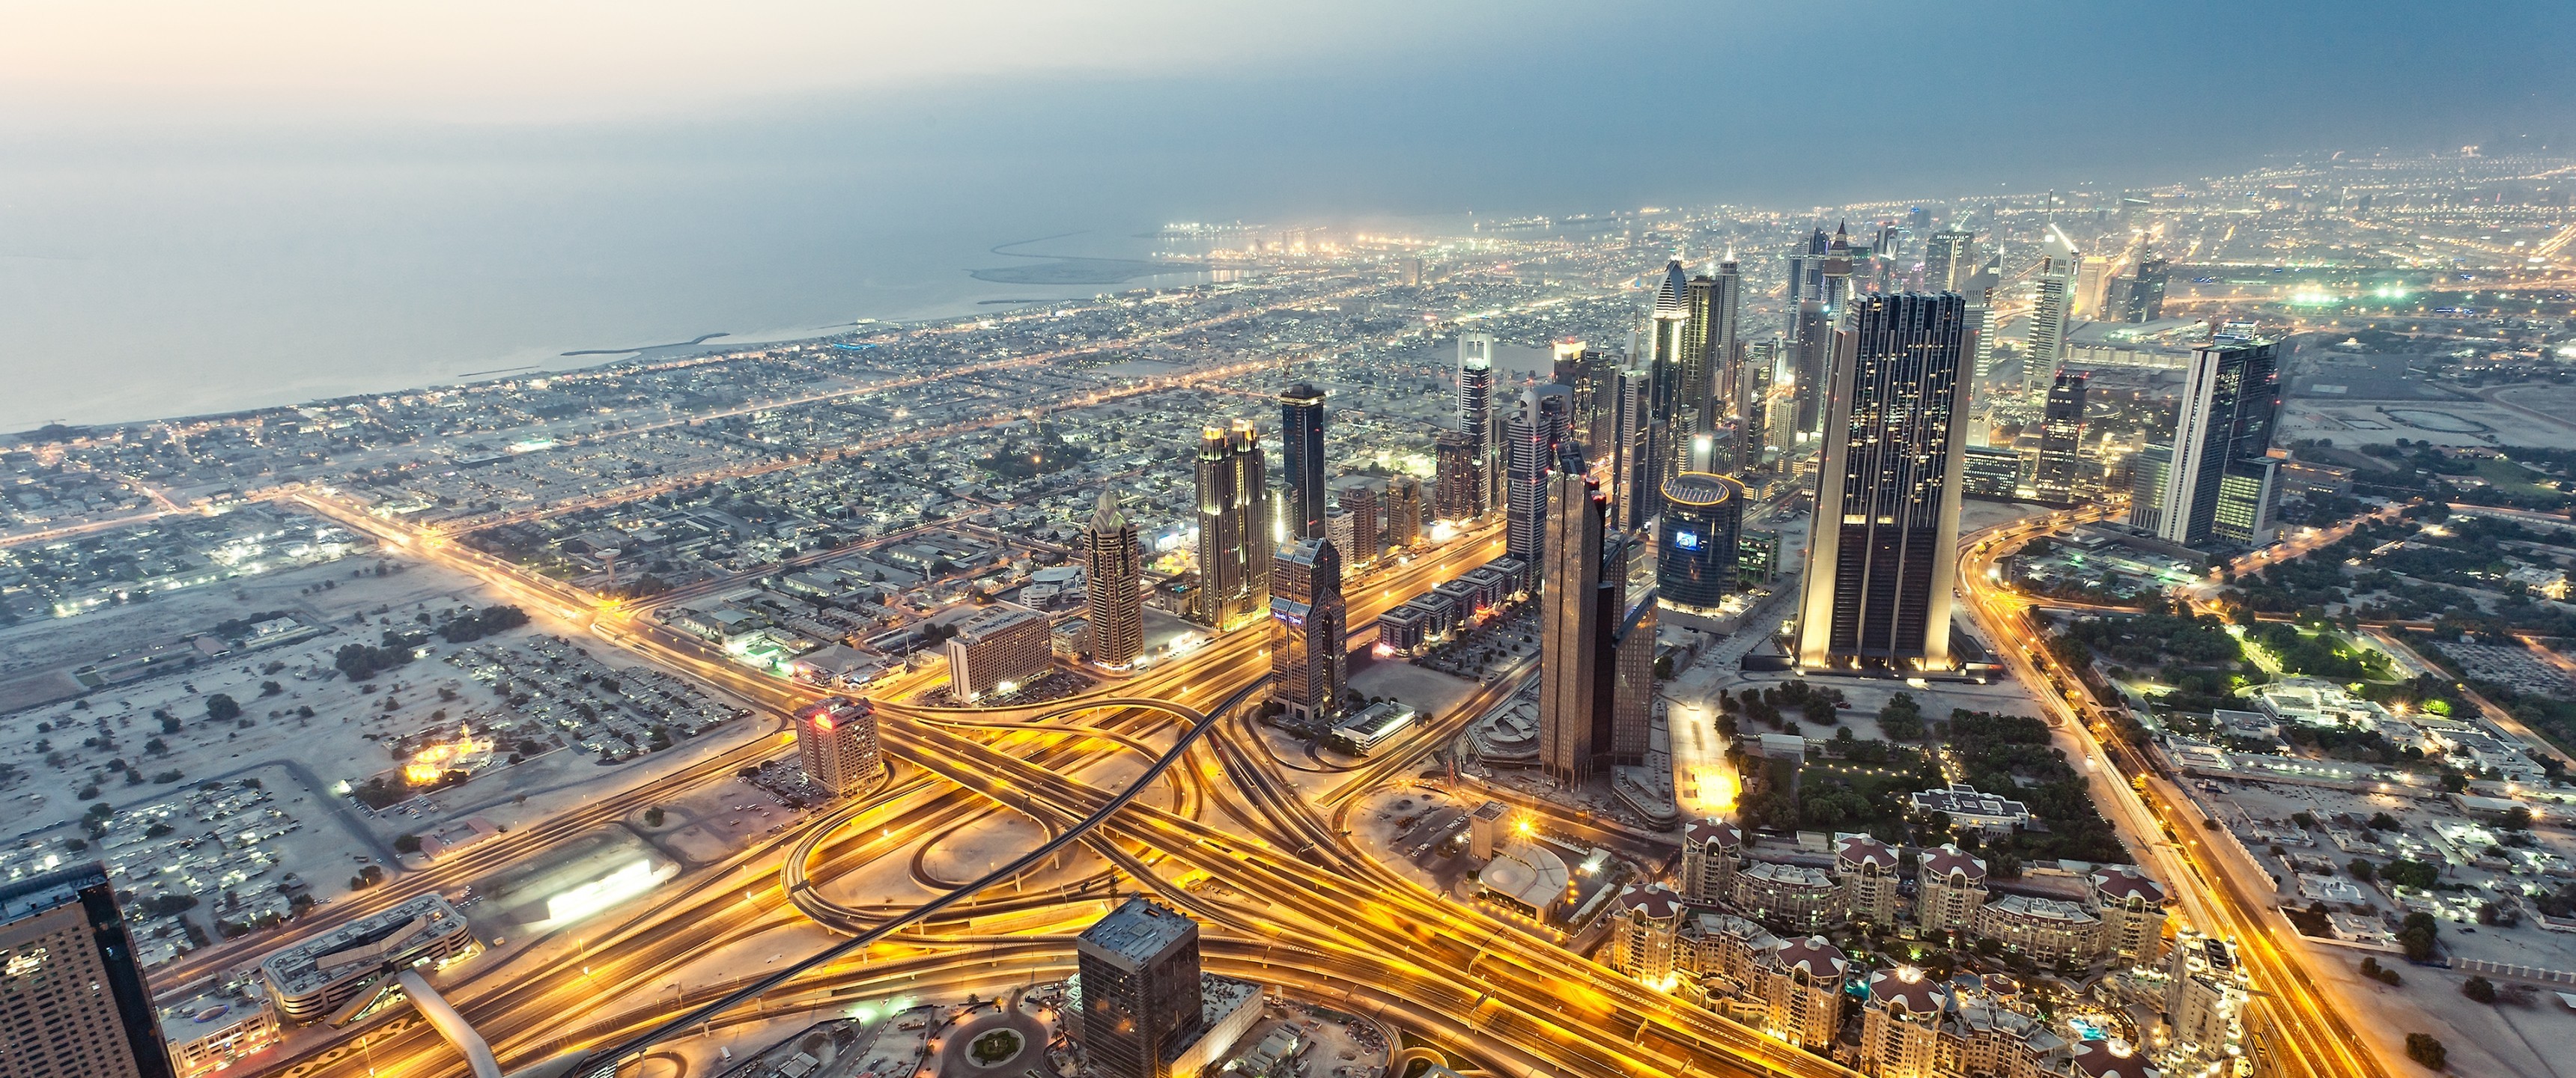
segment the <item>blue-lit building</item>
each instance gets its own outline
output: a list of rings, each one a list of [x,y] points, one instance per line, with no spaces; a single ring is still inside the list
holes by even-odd
[[[1729,477],[1703,472],[1683,472],[1664,482],[1661,493],[1663,510],[1657,526],[1657,588],[1665,603],[1683,609],[1714,609],[1726,595],[1736,591],[1739,526],[1746,497],[1742,485]]]

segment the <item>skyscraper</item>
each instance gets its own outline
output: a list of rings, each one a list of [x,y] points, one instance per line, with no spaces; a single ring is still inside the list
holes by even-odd
[[[1616,566],[1604,565],[1605,580],[1596,590],[1604,598],[1602,651],[1596,661],[1595,676],[1606,682],[1607,751],[1611,763],[1632,766],[1643,764],[1650,748],[1652,703],[1656,692],[1653,672],[1659,616],[1657,590],[1651,587],[1631,600],[1623,583],[1624,572],[1612,579]],[[1621,564],[1627,561],[1625,552],[1616,555]]]
[[[1829,388],[1827,384],[1832,350],[1832,323],[1822,305],[1810,302],[1796,307],[1790,344],[1795,408],[1792,443],[1816,432],[1822,419]]]
[[[1433,512],[1435,520],[1464,521],[1476,517],[1481,485],[1477,467],[1479,447],[1466,432],[1442,431],[1435,436],[1434,457]]]
[[[1526,389],[1519,410],[1507,420],[1506,553],[1534,570],[1542,564],[1546,527],[1546,478],[1555,468],[1563,450],[1570,445],[1568,427],[1571,396],[1564,386],[1542,385]]]
[[[1402,551],[1423,541],[1426,521],[1424,499],[1420,481],[1412,476],[1399,475],[1389,482],[1386,503],[1385,541],[1393,550]]]
[[[1540,731],[1542,771],[1566,786],[1579,786],[1589,778],[1596,754],[1608,749],[1596,739],[1596,719],[1606,718],[1595,703],[1599,659],[1597,643],[1602,634],[1600,601],[1605,507],[1592,486],[1580,472],[1560,471],[1549,480],[1547,553],[1542,610]]]
[[[1588,453],[1607,444],[1618,363],[1614,354],[1604,350],[1584,347],[1581,342],[1567,341],[1558,343],[1553,368],[1553,382],[1570,390],[1572,406],[1569,426],[1573,438],[1585,446]]]
[[[1657,512],[1655,501],[1661,459],[1661,426],[1652,408],[1651,372],[1631,367],[1618,375],[1615,400],[1615,436],[1611,447],[1610,478],[1615,527],[1637,529]]]
[[[174,1070],[131,938],[104,867],[93,861],[0,884],[0,1067],[14,1078],[171,1078]]]
[[[1653,377],[1653,405],[1657,416],[1670,424],[1685,404],[1685,382],[1691,374],[1687,344],[1690,322],[1687,280],[1679,261],[1669,262],[1645,324],[1645,362]]]
[[[1230,430],[1211,426],[1204,428],[1197,467],[1199,588],[1194,606],[1199,622],[1221,629],[1236,628],[1265,613],[1268,606],[1271,540],[1265,462],[1254,425],[1248,420],[1235,420]]]
[[[1683,473],[1666,482],[1663,491],[1664,510],[1657,523],[1656,587],[1665,603],[1690,611],[1714,611],[1725,596],[1737,590],[1737,553],[1740,518],[1745,501],[1741,485],[1726,476],[1701,473]]]
[[[800,765],[807,781],[838,798],[870,789],[881,776],[882,766],[876,720],[867,701],[834,695],[801,708],[793,715]]]
[[[1092,662],[1120,670],[1133,664],[1143,652],[1140,588],[1141,557],[1136,526],[1124,516],[1115,493],[1105,487],[1082,537],[1087,579]]]
[[[2070,305],[2071,317],[2077,320],[2101,320],[2105,317],[2103,307],[2113,267],[2109,259],[2099,256],[2083,256],[2078,261],[2073,299]]]
[[[1700,390],[1707,400],[1700,406],[1705,427],[1739,414],[1743,405],[1741,336],[1742,277],[1739,264],[1731,256],[1718,264],[1715,275],[1693,278],[1689,283],[1693,327],[1691,337],[1705,381]]]
[[[1280,394],[1281,405],[1287,535],[1290,539],[1321,537],[1327,505],[1325,500],[1324,393],[1309,383],[1296,383]]]
[[[1492,399],[1494,380],[1491,358],[1493,339],[1488,333],[1461,333],[1458,339],[1458,428],[1474,449],[1473,485],[1475,493],[1474,511],[1458,519],[1482,515],[1495,507],[1501,434]]]
[[[2064,504],[2074,504],[2083,477],[2084,465],[2079,455],[2084,419],[2086,374],[2061,370],[2056,375],[2044,407],[2035,489],[2040,500]]]
[[[1795,312],[1803,302],[1821,302],[1823,261],[1831,243],[1828,235],[1819,227],[1813,232],[1802,249],[1785,258],[1786,281],[1783,293],[1784,310]]]
[[[2196,349],[2179,403],[2170,467],[2159,503],[2162,513],[2155,530],[2161,539],[2192,546],[2220,537],[2250,543],[2251,537],[2222,537],[2214,534],[2223,486],[2232,466],[2238,473],[2239,499],[2256,498],[2253,511],[2236,511],[2238,528],[2258,525],[2268,490],[2241,493],[2246,482],[2269,486],[2251,463],[2267,456],[2279,402],[2275,345],[2270,341],[2224,336]]]
[[[1953,293],[1856,296],[1836,339],[1833,377],[1797,636],[1797,661],[1801,666],[1860,665],[1901,670],[1947,668],[1960,499],[1959,468],[1966,425],[1958,422],[1960,373],[1968,338],[1965,303]]]
[[[1828,312],[1838,318],[1852,293],[1852,276],[1855,254],[1845,225],[1839,224],[1829,243],[1821,269],[1821,287],[1818,298]]]
[[[2067,352],[2067,334],[2071,328],[2073,293],[2072,268],[2051,257],[2044,257],[2036,279],[2037,290],[2030,316],[2027,351],[2023,359],[2025,388],[2033,391],[2064,362]]]
[[[1136,896],[1105,915],[1075,938],[1081,1001],[1080,1041],[1090,1063],[1106,1078],[1168,1078],[1177,1048],[1199,1035],[1203,1022],[1198,924],[1176,910]]]
[[[1356,571],[1376,563],[1385,548],[1386,479],[1356,475],[1337,478],[1328,485],[1333,502],[1333,510],[1327,520],[1339,522],[1338,529],[1327,536],[1342,555],[1347,569]]]
[[[1929,292],[1954,291],[1965,293],[1970,278],[1978,264],[1974,232],[1953,228],[1933,233],[1927,243],[1924,265],[1923,290]]]
[[[2167,444],[2147,444],[2125,462],[2131,477],[2131,509],[2128,520],[2129,525],[2152,533],[2161,531],[2164,517],[2164,499],[2171,474],[2173,447]]]
[[[1303,539],[1279,551],[1273,572],[1271,614],[1280,631],[1272,649],[1273,669],[1272,697],[1301,722],[1321,719],[1336,713],[1347,679],[1345,607],[1341,589],[1341,567],[1338,552],[1328,540]]]
[[[2130,323],[2141,323],[2160,319],[2170,274],[2169,264],[2165,259],[2151,255],[2142,258],[2133,272],[2124,307],[2116,316]]]

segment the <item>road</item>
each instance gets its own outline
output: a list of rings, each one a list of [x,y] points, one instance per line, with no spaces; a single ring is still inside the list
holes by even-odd
[[[2074,673],[2060,666],[2027,616],[2032,603],[2002,587],[1995,569],[1999,559],[2029,540],[2110,515],[2117,507],[2104,505],[2000,525],[1965,537],[1958,580],[1971,614],[1994,639],[1999,659],[2032,690],[2084,749],[2084,764],[2105,815],[2125,833],[2140,840],[2142,857],[2179,901],[2186,922],[2235,943],[2257,989],[2246,1021],[2260,1067],[2275,1075],[2385,1076],[2392,1070],[2350,1027],[2329,988],[2310,976],[2304,955],[2275,941],[2295,931],[2268,898],[2277,891],[2270,875],[2229,848],[2233,842],[2201,840],[2210,829],[2187,795],[2092,715],[2092,709],[2066,699],[2067,686],[2084,684]],[[2131,786],[2131,778],[2142,779],[2144,790]]]

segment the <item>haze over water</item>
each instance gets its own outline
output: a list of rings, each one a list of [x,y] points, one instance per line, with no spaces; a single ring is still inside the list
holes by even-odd
[[[1461,214],[1563,213],[1736,200],[1776,206],[2172,181],[2257,164],[2266,154],[2340,148],[2564,145],[2576,94],[2567,65],[2532,64],[2436,99],[2364,74],[2391,64],[2467,62],[2484,39],[2447,21],[2388,36],[2348,5],[2294,10],[2127,13],[1855,3],[1826,16],[1737,7],[1335,9],[1248,31],[1159,4],[1101,24],[1166,26],[1153,40],[1102,35],[1088,16],[1052,15],[1016,30],[908,14],[774,13],[755,41],[700,32],[672,14],[661,27],[525,26],[478,8],[426,46],[340,12],[354,38],[340,64],[274,63],[248,35],[164,4],[158,37],[102,34],[97,56],[60,48],[45,19],[0,48],[0,431],[209,412],[449,381],[471,372],[600,362],[560,352],[655,345],[723,332],[740,341],[814,334],[858,318],[906,319],[996,309],[977,300],[1084,296],[1143,283],[1040,286],[976,281],[966,271],[1016,263],[991,246],[1073,232],[1027,251],[1137,258],[1164,221],[1236,219],[1278,225]],[[2304,65],[2303,100],[2274,100],[2232,68],[2248,54],[2208,41],[2220,25],[2242,41],[2278,44],[2262,63]],[[2050,94],[2027,94],[2029,40],[2096,39]],[[2570,34],[2562,17],[2517,34],[2534,55],[2562,55]]]

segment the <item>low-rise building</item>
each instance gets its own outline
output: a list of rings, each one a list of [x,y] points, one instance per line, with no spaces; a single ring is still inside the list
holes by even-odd
[[[480,951],[464,917],[441,895],[433,892],[411,898],[385,911],[343,925],[330,932],[274,952],[259,962],[261,984],[287,1022],[308,1023],[329,1017],[401,970],[423,965],[446,966]]]
[[[1912,810],[1917,814],[1943,813],[1953,828],[1967,828],[1992,836],[2008,836],[2034,818],[2024,803],[1981,792],[1966,783],[1954,783],[1944,788],[1922,791],[1912,794],[1909,799]]]

